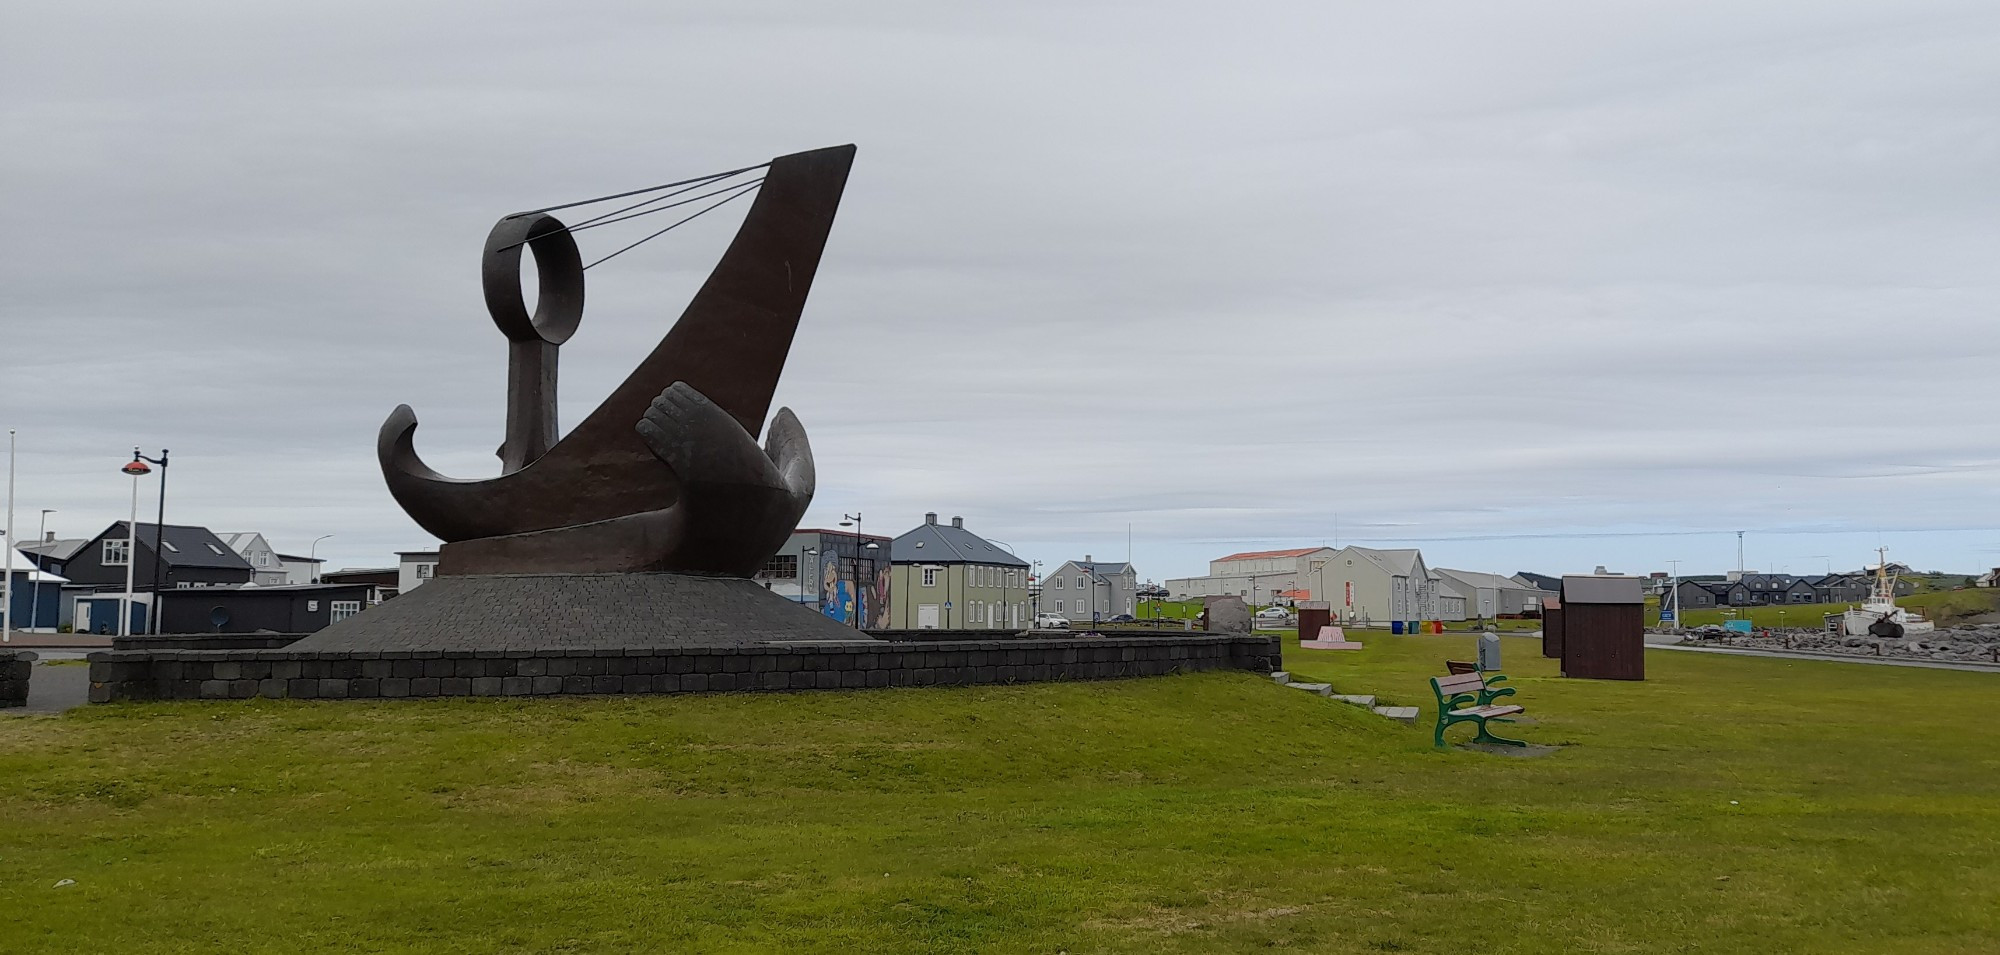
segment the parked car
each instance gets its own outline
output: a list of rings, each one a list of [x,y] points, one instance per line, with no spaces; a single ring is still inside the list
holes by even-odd
[[[1136,619],[1133,615],[1127,614],[1119,614],[1109,618],[1108,623],[1135,623]]]
[[[1277,607],[1268,607],[1257,612],[1255,616],[1260,620],[1282,620],[1289,619],[1291,615],[1287,608]]]
[[[1034,629],[1067,629],[1069,625],[1068,619],[1064,615],[1053,613],[1037,613],[1034,622]]]

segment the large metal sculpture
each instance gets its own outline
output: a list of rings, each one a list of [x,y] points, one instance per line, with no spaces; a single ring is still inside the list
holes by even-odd
[[[488,311],[510,342],[506,430],[499,477],[471,481],[448,478],[425,466],[414,449],[416,415],[400,405],[381,426],[377,454],[392,495],[417,523],[441,539],[440,575],[647,572],[746,577],[757,571],[796,526],[815,490],[812,457],[804,429],[789,409],[779,409],[764,447],[757,442],[852,165],[853,145],[779,156],[763,167],[761,187],[728,249],[674,326],[622,384],[570,433],[559,437],[556,419],[557,350],[577,329],[583,310],[583,266],[571,228],[544,210],[504,217],[490,234],[481,266]],[[532,315],[519,288],[521,248],[533,254],[540,286]]]

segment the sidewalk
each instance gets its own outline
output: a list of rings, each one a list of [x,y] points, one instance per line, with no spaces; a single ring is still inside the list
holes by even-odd
[[[1772,651],[1737,648],[1684,646],[1648,641],[1647,648],[1689,652],[1847,663],[1996,673],[2000,673],[2000,665],[1958,662],[1943,662],[1904,658],[1863,656],[1802,651]]]

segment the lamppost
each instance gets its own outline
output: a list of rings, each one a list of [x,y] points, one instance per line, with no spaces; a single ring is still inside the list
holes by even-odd
[[[139,489],[139,478],[152,472],[135,446],[132,461],[120,469],[132,477],[131,507],[126,544],[125,562],[127,567],[125,593],[121,604],[117,636],[130,636],[130,621],[134,599],[134,566],[136,562],[136,519]]]
[[[154,557],[153,603],[149,617],[149,632],[158,633],[159,621],[161,578],[164,561],[164,552],[162,548],[164,525],[164,504],[168,464],[168,450],[163,448],[158,459],[142,456],[135,447],[135,461],[150,463],[159,466],[162,481],[159,494]]]
[[[17,546],[13,523],[14,510],[15,442],[16,429],[8,429],[9,444],[7,508],[4,538],[0,543],[5,549],[4,575],[0,580],[0,642],[11,642],[11,627],[13,559]]]
[[[38,562],[33,572],[34,576],[31,583],[31,617],[29,630],[35,630],[38,626],[39,596],[39,587],[42,582],[42,573]],[[46,519],[48,514],[56,512],[56,509],[42,508],[40,512],[40,518],[36,540],[39,545],[46,539]]]
[[[862,598],[863,590],[861,559],[863,550],[879,551],[880,545],[872,541],[865,541],[862,529],[862,514],[858,511],[853,514],[843,514],[842,527],[852,526],[856,537],[855,572],[853,602],[853,610],[850,614],[852,627],[858,630],[864,603]],[[871,555],[870,562],[872,571],[875,558]]]
[[[309,548],[309,572],[311,576],[311,583],[317,584],[321,581],[316,556],[316,547],[319,542],[336,535],[328,534],[314,539]]]

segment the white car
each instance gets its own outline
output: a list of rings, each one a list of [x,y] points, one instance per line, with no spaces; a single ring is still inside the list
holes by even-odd
[[[1053,613],[1037,613],[1034,622],[1034,629],[1067,629],[1069,625],[1068,619],[1064,615]]]
[[[1289,619],[1292,614],[1285,608],[1272,606],[1257,612],[1256,617],[1260,620],[1282,620]]]

